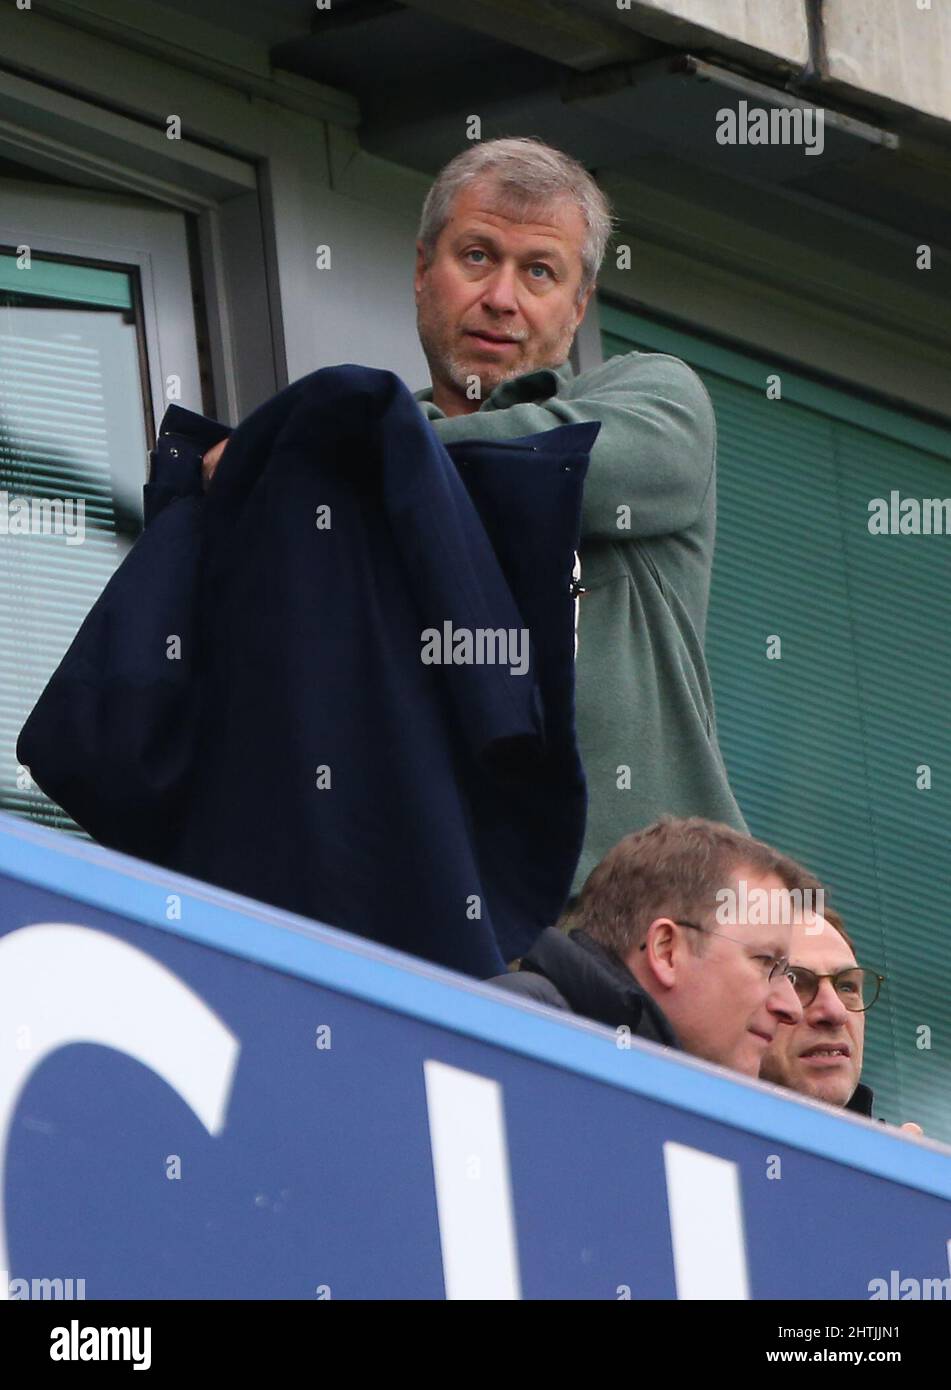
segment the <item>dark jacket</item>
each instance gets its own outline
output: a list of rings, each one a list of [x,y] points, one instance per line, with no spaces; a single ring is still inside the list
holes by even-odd
[[[525,951],[563,906],[583,839],[586,791],[574,733],[574,603],[571,582],[585,472],[597,424],[571,425],[507,443],[440,444],[402,381],[389,372],[344,365],[310,374],[260,407],[235,430],[206,495],[200,486],[201,453],[228,430],[173,406],[164,419],[145,496],[146,528],[92,609],[21,733],[17,754],[43,789],[99,842],[173,869],[485,978]],[[422,660],[423,631],[530,631],[532,657],[526,674],[513,673],[513,663],[430,664]]]
[[[622,962],[579,928],[567,933],[555,928],[547,928],[527,956],[522,958],[520,969],[509,972],[489,982],[509,991],[551,1006],[578,1014],[615,1029],[626,1025],[632,1035],[677,1048],[679,1043],[667,1018]]]
[[[846,1104],[844,1108],[872,1119],[873,1092],[866,1084],[859,1083],[851,1098]]]

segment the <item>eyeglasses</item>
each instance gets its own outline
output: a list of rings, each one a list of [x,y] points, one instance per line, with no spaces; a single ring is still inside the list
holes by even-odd
[[[768,967],[767,979],[771,982],[778,976],[784,976],[794,985],[793,971],[788,958],[784,956],[778,957],[764,954],[750,957]],[[711,936],[719,936],[732,941],[743,946],[748,947],[750,943],[692,922],[684,921],[676,921],[675,925],[696,930]],[[646,950],[646,942],[641,944],[640,950]]]
[[[831,980],[836,994],[849,1011],[858,1012],[867,1011],[878,999],[884,976],[870,969],[862,967],[848,967],[833,973],[819,974],[799,966],[792,966],[790,974],[794,989],[803,1007],[809,1006],[816,998],[821,980]]]

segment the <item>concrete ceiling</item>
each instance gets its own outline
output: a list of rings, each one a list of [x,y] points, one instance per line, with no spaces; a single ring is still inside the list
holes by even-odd
[[[905,156],[895,139],[889,141],[873,112],[850,112],[838,123],[829,107],[823,155],[807,156],[801,147],[720,146],[713,137],[717,110],[746,96],[750,103],[785,106],[810,93],[809,74],[779,63],[769,72],[744,71],[735,58],[706,53],[714,67],[684,70],[682,49],[641,35],[587,7],[552,0],[409,0],[334,0],[328,12],[300,0],[283,0],[271,9],[273,23],[298,19],[298,32],[271,45],[271,62],[352,94],[360,104],[360,144],[371,152],[430,175],[466,145],[466,118],[480,116],[483,138],[527,132],[568,150],[593,170],[623,176],[664,170],[666,162],[719,175],[727,203],[731,181],[780,191],[794,203],[798,196],[880,220],[884,226],[939,240],[948,236],[948,205],[931,168]],[[227,0],[197,0],[207,10]],[[881,198],[883,176],[891,195]],[[739,73],[740,87],[729,86]]]
[[[351,94],[360,108],[359,140],[363,149],[430,176],[466,144],[466,118],[479,115],[482,139],[505,134],[534,134],[574,154],[596,173],[609,177],[689,183],[692,170],[705,193],[730,206],[733,188],[761,189],[788,202],[791,232],[799,203],[839,210],[938,244],[951,240],[951,156],[914,119],[851,110],[838,119],[828,100],[825,148],[821,156],[807,156],[801,147],[719,145],[714,138],[717,111],[742,99],[768,107],[823,100],[815,74],[764,54],[754,70],[734,46],[718,44],[719,53],[690,51],[706,63],[684,64],[684,39],[699,37],[693,30],[652,27],[652,37],[634,32],[632,18],[594,0],[334,0],[323,10],[313,0],[164,0],[164,5],[262,46],[272,66]]]

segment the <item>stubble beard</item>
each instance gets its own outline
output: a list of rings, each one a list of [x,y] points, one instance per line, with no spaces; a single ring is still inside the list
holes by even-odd
[[[507,367],[485,363],[481,364],[463,355],[456,329],[425,287],[420,293],[417,316],[418,333],[434,384],[438,380],[449,383],[464,396],[469,391],[472,377],[478,378],[480,385],[480,400],[486,399],[496,387],[507,381],[536,370],[561,366],[568,357],[575,332],[569,323],[563,328],[557,338],[535,350],[529,359],[523,358]]]

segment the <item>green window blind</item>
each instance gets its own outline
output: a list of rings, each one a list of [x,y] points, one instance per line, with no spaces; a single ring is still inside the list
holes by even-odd
[[[951,635],[947,607],[951,584],[951,535],[871,535],[868,525],[871,498],[951,498],[951,432],[812,381],[750,355],[728,350],[606,304],[601,313],[606,356],[637,349],[673,353],[695,367],[714,399],[718,431],[718,530],[707,638],[720,739],[735,791],[752,832],[799,858],[822,876],[855,941],[858,957],[888,976],[882,997],[867,1017],[864,1078],[876,1091],[876,1112],[895,1122],[917,1120],[931,1136],[951,1142],[951,717]],[[782,399],[766,399],[767,377],[781,377]],[[781,638],[781,660],[767,660],[767,639]]]
[[[127,273],[93,266],[35,258],[26,259],[8,253],[0,255],[0,294],[40,297],[67,303],[79,303],[86,307],[100,306],[132,310],[132,287]]]
[[[0,251],[0,602],[5,621],[0,626],[0,807],[76,833],[73,823],[37,789],[15,758],[16,738],[28,714],[88,612],[141,527],[141,490],[145,475],[147,445],[139,364],[139,329],[134,316],[131,275],[121,271],[33,257],[26,266],[11,252]]]

